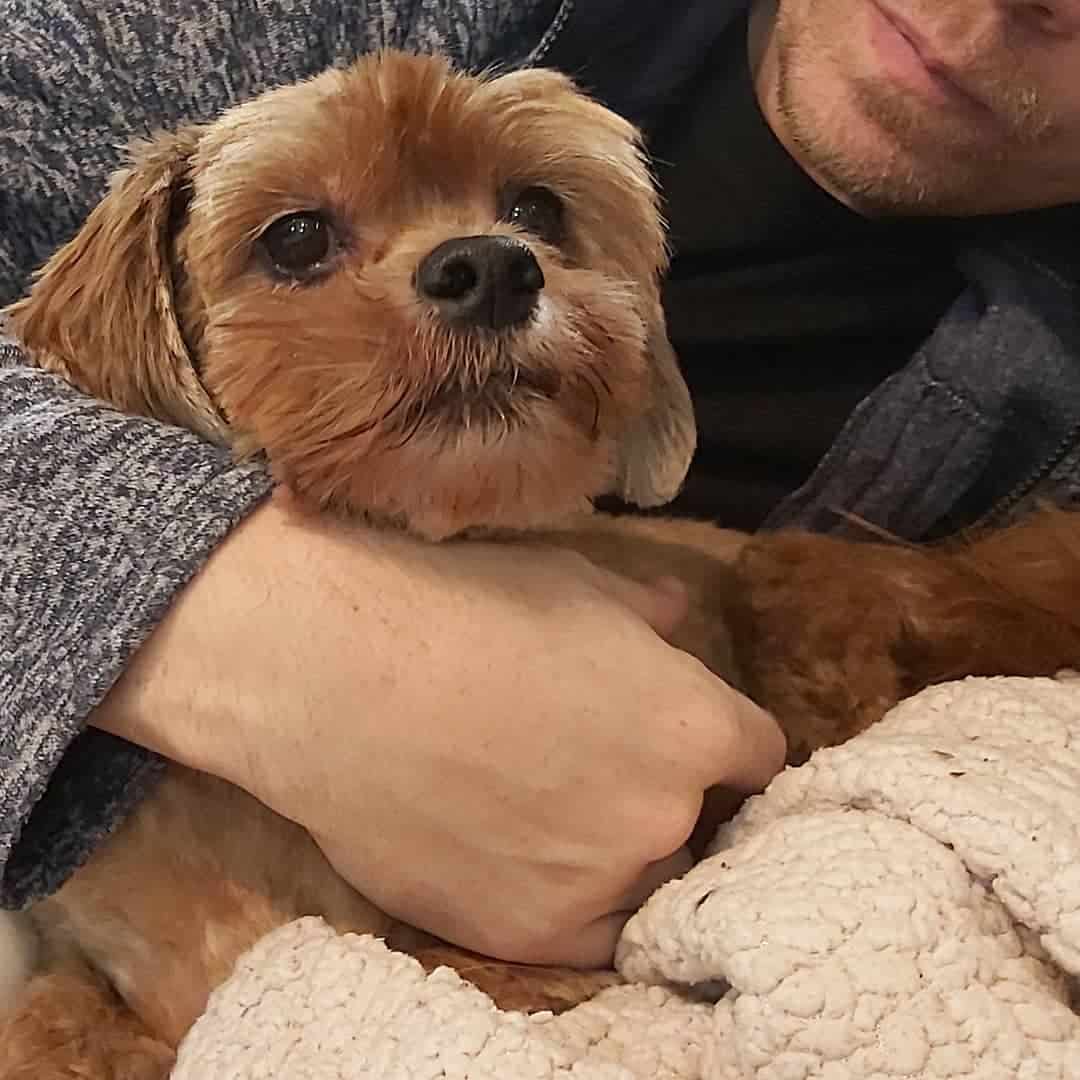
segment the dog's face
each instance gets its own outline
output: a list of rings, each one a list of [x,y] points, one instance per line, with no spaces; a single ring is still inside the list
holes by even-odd
[[[267,455],[277,476],[305,501],[401,522],[421,535],[437,539],[473,526],[525,528],[549,523],[607,491],[647,506],[672,498],[683,479],[695,441],[690,402],[665,334],[657,289],[666,253],[654,190],[634,129],[550,71],[525,71],[485,80],[452,73],[442,60],[390,53],[263,95],[208,125],[165,135],[143,146],[79,235],[45,267],[29,297],[12,308],[13,323],[34,357],[124,409],[149,413]]]

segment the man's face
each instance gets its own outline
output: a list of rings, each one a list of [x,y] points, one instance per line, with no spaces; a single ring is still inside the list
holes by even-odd
[[[780,0],[759,83],[765,111],[778,136],[811,174],[846,202],[866,212],[965,214],[1004,212],[1080,200],[1080,0]]]

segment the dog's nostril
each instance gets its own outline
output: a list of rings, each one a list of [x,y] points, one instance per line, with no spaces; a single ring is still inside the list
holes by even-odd
[[[415,281],[418,294],[436,304],[443,315],[460,324],[496,330],[519,324],[529,317],[545,284],[543,272],[531,249],[513,237],[475,236],[446,241],[427,255],[418,266]]]
[[[544,287],[545,281],[541,267],[533,255],[528,249],[523,247],[520,252],[516,253],[509,268],[509,280],[512,288],[520,292],[538,292]]]
[[[475,267],[466,258],[454,258],[445,261],[433,268],[426,276],[422,273],[422,289],[431,299],[460,299],[478,286],[478,275]]]

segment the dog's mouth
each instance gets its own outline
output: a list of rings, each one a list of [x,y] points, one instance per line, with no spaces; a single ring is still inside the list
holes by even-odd
[[[529,406],[541,401],[549,401],[557,397],[562,387],[562,376],[555,370],[516,366],[486,372],[479,376],[452,378],[440,383],[421,408],[425,417],[443,424],[467,428],[477,424],[485,425],[496,424],[508,428],[520,424],[527,418]]]

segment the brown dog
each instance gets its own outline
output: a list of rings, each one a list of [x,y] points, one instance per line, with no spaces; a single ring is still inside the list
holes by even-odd
[[[121,409],[181,425],[245,453],[261,453],[301,505],[353,514],[436,541],[478,530],[536,530],[575,520],[597,495],[612,491],[641,506],[662,503],[678,490],[693,451],[695,432],[689,396],[667,341],[658,292],[667,252],[654,189],[636,130],[550,71],[524,71],[486,80],[453,73],[442,60],[388,53],[261,96],[212,123],[162,135],[140,146],[75,239],[53,257],[9,316],[34,360]],[[341,882],[307,834],[227,784],[174,767],[138,811],[60,893],[37,907],[49,961],[0,1039],[0,1076],[158,1077],[167,1072],[175,1047],[242,951],[270,929],[301,914],[318,914],[343,930],[376,933],[434,963],[452,961],[510,1006],[561,1005],[612,979],[483,963],[398,925]]]

